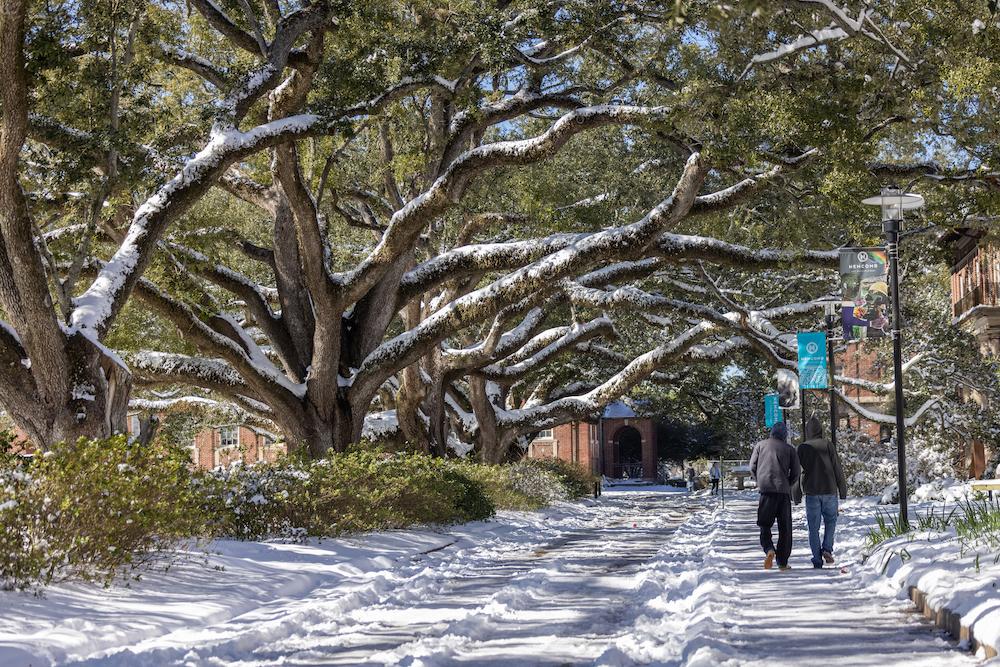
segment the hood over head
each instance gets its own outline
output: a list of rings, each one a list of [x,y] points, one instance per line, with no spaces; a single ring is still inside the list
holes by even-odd
[[[788,432],[786,424],[783,422],[777,422],[772,426],[770,431],[771,437],[783,442],[787,442]]]
[[[808,421],[805,428],[805,439],[823,438],[823,429],[821,423],[817,417],[813,414]]]

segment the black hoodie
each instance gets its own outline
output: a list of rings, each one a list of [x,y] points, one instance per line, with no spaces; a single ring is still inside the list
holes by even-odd
[[[838,454],[830,441],[824,438],[821,424],[814,415],[808,421],[805,431],[805,441],[799,445],[797,451],[802,470],[800,478],[793,491],[795,503],[800,502],[803,495],[821,495],[838,494],[842,500],[847,498],[847,488]]]

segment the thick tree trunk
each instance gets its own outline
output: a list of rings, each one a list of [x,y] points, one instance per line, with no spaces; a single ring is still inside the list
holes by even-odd
[[[396,414],[401,434],[407,443],[418,447],[425,452],[429,452],[430,446],[428,435],[419,413],[426,389],[421,376],[421,368],[419,364],[412,364],[403,370],[401,384],[396,396]]]
[[[506,449],[502,432],[498,426],[494,409],[487,392],[487,381],[484,376],[476,374],[469,377],[470,399],[478,424],[478,448],[481,461],[485,463],[500,463],[506,458]]]
[[[354,414],[344,392],[342,390],[333,406],[322,409],[311,403],[307,397],[300,410],[284,410],[275,413],[275,421],[286,437],[289,451],[302,451],[313,459],[319,459],[333,452],[343,452],[352,444],[360,441],[363,416],[359,424],[354,418]]]
[[[448,417],[445,407],[445,392],[446,380],[439,372],[432,376],[432,382],[427,391],[424,403],[425,412],[429,420],[428,432],[430,452],[444,458],[447,454],[447,440],[450,429]]]
[[[38,400],[28,402],[7,400],[9,392],[0,392],[0,400],[17,425],[40,450],[46,451],[59,442],[74,442],[80,438],[106,438],[125,431],[128,402],[132,384],[131,375],[120,363],[110,358],[81,335],[77,334],[65,340],[70,366],[67,370],[70,388],[61,401],[54,405]]]

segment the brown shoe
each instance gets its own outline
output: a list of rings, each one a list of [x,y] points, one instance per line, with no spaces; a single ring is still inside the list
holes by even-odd
[[[786,564],[784,565],[779,565],[779,571],[787,571],[791,569],[792,569],[790,565]]]
[[[835,560],[832,553],[824,551],[822,555],[823,560],[828,564],[834,564]]]
[[[769,550],[765,556],[764,565],[764,569],[768,570],[772,568],[774,560],[776,555],[774,550]]]

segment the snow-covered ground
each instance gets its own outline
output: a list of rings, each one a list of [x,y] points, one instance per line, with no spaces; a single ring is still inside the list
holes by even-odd
[[[913,533],[884,542],[870,554],[864,573],[876,592],[905,599],[910,586],[917,586],[926,596],[926,600],[935,611],[943,607],[961,616],[963,625],[971,628],[976,639],[995,648],[1000,647],[1000,547],[982,540],[962,543],[952,525],[943,530],[919,530],[918,517],[927,517],[930,512],[939,517],[954,513],[958,517],[964,513],[960,504],[973,494],[968,483],[951,485],[936,489],[930,484],[917,490],[916,497],[931,496],[938,499],[919,502],[911,507],[911,523],[917,530]],[[851,512],[870,516],[871,507],[856,505]],[[856,543],[862,541],[864,536],[857,530],[852,540]],[[899,511],[897,506],[888,506],[883,511],[894,514]]]
[[[539,513],[502,513],[497,520],[432,531],[406,531],[301,545],[219,542],[208,566],[192,562],[147,577],[130,588],[103,589],[82,585],[53,587],[42,597],[0,592],[0,665],[88,664],[95,665],[510,664],[799,664],[850,665],[869,664],[960,665],[975,662],[885,592],[893,583],[855,560],[874,510],[870,503],[848,503],[838,553],[848,571],[809,569],[801,507],[796,512],[797,536],[792,572],[763,571],[754,523],[754,494],[729,495],[725,510],[710,496],[628,487],[607,492],[601,499],[557,506]]]
[[[864,539],[875,512],[873,502],[846,502],[837,546],[838,566],[815,571],[811,566],[802,506],[794,509],[794,544],[790,571],[764,570],[756,522],[756,493],[730,493],[725,507],[696,515],[642,574],[632,621],[596,662],[611,665],[647,664],[700,666],[789,665],[875,665],[942,666],[975,664],[970,654],[959,651],[939,632],[910,612],[913,606],[872,587],[880,585],[859,560]]]

